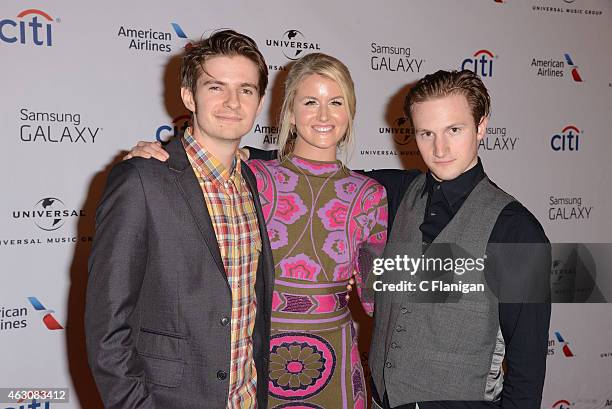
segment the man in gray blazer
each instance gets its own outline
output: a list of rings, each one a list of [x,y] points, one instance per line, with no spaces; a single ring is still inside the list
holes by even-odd
[[[113,168],[96,215],[96,233],[90,258],[85,323],[89,363],[105,406],[114,409],[143,408],[267,408],[270,317],[274,271],[272,257],[254,176],[236,153],[240,140],[251,129],[256,115],[260,112],[267,83],[267,66],[253,39],[230,30],[223,30],[191,45],[183,58],[181,95],[186,106],[193,114],[193,128],[166,146],[171,158],[166,162],[152,161],[136,158],[120,163]]]

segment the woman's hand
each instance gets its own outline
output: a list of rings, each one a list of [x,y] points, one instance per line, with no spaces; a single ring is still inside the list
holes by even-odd
[[[169,154],[163,149],[160,142],[153,142],[139,141],[136,146],[132,147],[128,154],[123,157],[123,161],[135,157],[141,157],[147,159],[154,158],[160,161],[165,161],[169,158]]]
[[[239,148],[239,151],[238,149],[241,159],[241,160],[246,161],[248,160],[250,156],[250,152],[249,149],[245,148]]]

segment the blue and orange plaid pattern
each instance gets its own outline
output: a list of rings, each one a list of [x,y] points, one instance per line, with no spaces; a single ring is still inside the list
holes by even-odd
[[[256,391],[257,379],[253,353],[252,337],[256,313],[255,282],[261,243],[255,206],[247,184],[241,173],[240,156],[236,155],[234,169],[227,169],[211,154],[202,148],[189,133],[185,132],[183,142],[187,155],[201,187],[216,235],[232,295],[231,332],[231,360],[227,409],[242,408],[256,408]]]

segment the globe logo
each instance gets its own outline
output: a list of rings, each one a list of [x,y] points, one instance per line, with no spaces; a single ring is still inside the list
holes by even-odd
[[[291,60],[296,60],[300,58],[301,54],[304,50],[298,47],[292,47],[290,43],[304,43],[305,37],[300,31],[293,29],[286,31],[283,35],[283,40],[285,40],[288,46],[282,48],[283,55],[287,58]]]
[[[35,213],[34,223],[41,229],[47,231],[53,231],[59,229],[64,225],[65,221],[63,217],[66,207],[64,203],[60,199],[51,197],[41,199],[34,207]]]

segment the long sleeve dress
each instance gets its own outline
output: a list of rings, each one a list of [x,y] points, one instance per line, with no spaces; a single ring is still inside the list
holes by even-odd
[[[386,241],[387,211],[386,194],[383,186],[369,177],[347,170],[339,161],[325,162],[307,160],[290,154],[283,162],[253,160],[248,163],[256,176],[260,198],[275,262],[275,281],[273,297],[269,392],[269,407],[274,409],[287,408],[319,408],[330,409],[367,408],[366,392],[356,333],[346,299],[347,292],[346,285],[354,270],[359,270],[359,250],[366,245],[382,246]],[[358,293],[361,298],[364,284],[362,275],[356,275]],[[367,313],[372,314],[373,305],[362,298],[362,304]]]

